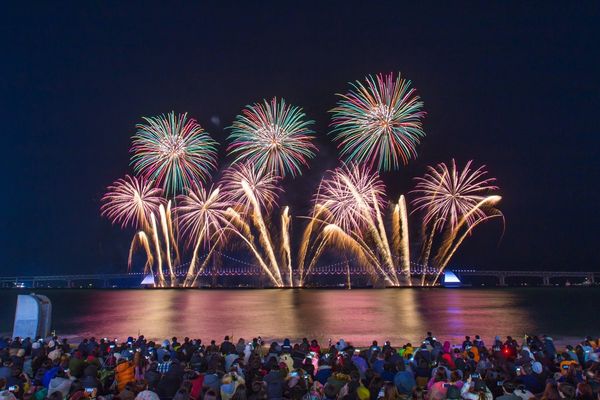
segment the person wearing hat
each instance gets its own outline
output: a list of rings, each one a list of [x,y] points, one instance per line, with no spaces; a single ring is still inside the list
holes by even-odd
[[[401,361],[397,363],[396,367],[398,371],[395,375],[393,381],[398,391],[402,395],[412,395],[417,386],[416,382],[415,377],[411,371],[407,371],[404,363],[405,362]]]
[[[319,382],[323,385],[325,385],[330,376],[332,375],[333,371],[329,361],[325,358],[320,358],[318,361],[319,366],[315,375],[315,380]]]
[[[543,391],[544,387],[540,378],[540,374],[544,371],[543,370],[542,364],[536,361],[529,366],[525,366],[520,369],[520,374],[517,378],[518,382],[524,385],[527,390],[533,393],[539,393]]]
[[[263,379],[267,386],[267,395],[268,399],[272,399],[277,400],[283,398],[284,384],[284,378],[280,369],[279,365],[275,363],[267,375]]]
[[[148,390],[144,390],[137,394],[137,395],[134,400],[160,400],[158,395],[153,391]]]
[[[165,355],[167,355],[171,356],[170,345],[170,341],[168,340],[164,340],[161,345],[161,347],[156,350],[156,353],[157,361],[161,363]]]

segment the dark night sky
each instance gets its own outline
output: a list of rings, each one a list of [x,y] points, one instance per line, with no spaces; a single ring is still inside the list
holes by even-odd
[[[423,173],[426,165],[456,158],[461,164],[471,158],[486,165],[501,187],[507,231],[499,244],[501,226],[493,222],[476,233],[457,255],[453,264],[492,268],[599,269],[599,192],[600,22],[599,2],[562,2],[557,4],[509,2],[433,3],[419,6],[394,3],[348,2],[305,5],[295,2],[261,2],[212,7],[175,2],[73,2],[72,7],[52,1],[13,8],[5,4],[0,21],[1,50],[0,76],[3,190],[0,199],[0,274],[124,270],[131,232],[121,232],[99,216],[99,200],[107,184],[130,172],[128,146],[139,117],[171,111],[188,112],[221,142],[225,136],[224,129],[245,104],[276,95],[304,108],[309,117],[316,120],[321,152],[303,178],[285,182],[285,198],[300,214],[323,171],[336,165],[336,152],[326,136],[329,110],[336,103],[334,93],[346,90],[348,81],[359,79],[370,73],[399,71],[412,80],[426,104],[425,138],[419,149],[420,158],[396,174],[383,175],[392,197],[412,188],[412,177]],[[219,116],[222,125],[211,124],[212,116]]]

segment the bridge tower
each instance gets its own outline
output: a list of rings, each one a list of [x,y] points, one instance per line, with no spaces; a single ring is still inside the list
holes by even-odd
[[[543,286],[550,286],[550,275],[545,273],[542,277],[543,279]]]
[[[506,286],[507,286],[506,281],[506,276],[505,274],[501,274],[498,276],[499,280],[499,286],[503,287]]]
[[[588,274],[586,278],[587,278],[588,282],[590,282],[592,284],[596,283],[595,282],[595,276],[593,272],[592,272]]]

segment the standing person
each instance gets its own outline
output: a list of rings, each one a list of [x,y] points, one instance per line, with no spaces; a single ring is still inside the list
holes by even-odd
[[[320,354],[321,350],[320,346],[317,340],[316,339],[312,339],[310,343],[309,350],[311,352],[313,352],[317,354]]]
[[[292,347],[289,338],[285,338],[283,343],[281,347],[281,353],[291,354],[292,351]]]
[[[144,377],[146,370],[147,364],[146,359],[142,356],[140,351],[136,351],[133,358],[135,380],[140,381],[144,379]]]
[[[275,363],[269,372],[264,378],[264,382],[266,382],[267,386],[267,396],[269,400],[279,400],[283,398],[284,384],[284,378],[280,370],[279,366]]]
[[[161,347],[156,351],[156,358],[159,363],[162,362],[163,359],[165,355],[169,355],[170,357],[170,344],[169,340],[164,340],[162,343]]]
[[[463,342],[462,347],[463,351],[464,351],[469,348],[472,347],[473,344],[472,344],[470,336],[465,336],[465,340]]]
[[[225,335],[224,340],[221,344],[220,349],[220,353],[227,355],[236,352],[236,347],[230,341],[230,337]]]
[[[485,344],[483,340],[481,339],[479,335],[476,335],[475,337],[474,344],[479,350],[483,350],[481,349],[485,348]]]
[[[236,346],[236,352],[241,355],[242,354],[244,353],[246,346],[246,344],[245,339],[241,338],[240,338],[237,343]]]

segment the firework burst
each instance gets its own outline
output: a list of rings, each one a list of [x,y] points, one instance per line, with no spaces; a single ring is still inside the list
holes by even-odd
[[[228,152],[235,157],[234,163],[239,162],[247,162],[278,176],[284,176],[288,174],[295,176],[301,174],[301,167],[308,165],[307,159],[314,158],[316,148],[312,142],[314,138],[309,126],[315,122],[306,119],[302,109],[294,106],[287,105],[284,99],[273,98],[270,102],[266,100],[247,107],[238,115],[230,128],[232,133],[228,138],[232,141],[228,148]]]
[[[188,119],[186,114],[176,114],[172,112],[165,115],[154,117],[144,117],[145,123],[137,125],[137,132],[133,137],[131,150],[132,156],[131,160],[135,171],[146,178],[154,180],[163,187],[168,196],[183,192],[183,188],[189,188],[194,183],[208,179],[212,170],[216,168],[216,144],[193,118]]]
[[[153,187],[153,183],[142,177],[134,177],[127,175],[125,177],[116,181],[107,188],[107,192],[102,198],[101,214],[109,219],[113,223],[120,224],[122,228],[130,227],[145,229],[150,227],[150,215],[158,212],[160,205],[165,204],[166,200],[162,196],[162,189]]]
[[[410,81],[401,78],[400,73],[396,77],[391,73],[386,75],[381,74],[366,77],[366,85],[359,81],[351,84],[352,88],[347,94],[338,94],[341,98],[335,108],[331,111],[333,115],[331,125],[342,156],[345,160],[366,163],[372,168],[376,167],[380,170],[397,170],[401,164],[407,164],[409,159],[417,157],[416,146],[425,135],[421,125],[424,117],[423,103],[410,85]]]
[[[178,221],[180,230],[182,236],[187,238],[188,245],[195,243],[202,242],[207,248],[211,243],[223,241],[223,227],[228,224],[227,209],[231,204],[224,200],[219,187],[207,190],[201,186],[194,189],[189,189],[188,194],[178,196],[178,206],[174,209],[179,217]]]
[[[452,229],[456,227],[461,217],[466,216],[466,223],[469,227],[479,219],[486,217],[485,211],[481,208],[476,208],[476,205],[486,198],[489,192],[499,188],[493,184],[496,178],[486,178],[487,172],[484,166],[474,169],[470,160],[462,170],[458,169],[453,158],[449,166],[443,162],[434,167],[428,167],[428,172],[422,177],[414,178],[417,182],[416,187],[412,192],[418,196],[411,203],[416,207],[414,211],[421,210],[425,211],[424,224],[435,223],[434,229],[442,230],[447,225]]]
[[[254,207],[248,195],[247,187],[256,199],[261,210],[268,212],[275,206],[280,188],[277,185],[279,178],[267,171],[253,168],[250,164],[244,163],[239,164],[235,164],[227,169],[224,173],[222,181],[222,186],[225,197],[228,201],[242,212],[247,212]]]
[[[331,171],[328,178],[322,180],[314,200],[315,204],[326,208],[333,223],[345,230],[361,231],[367,222],[373,218],[376,209],[384,207],[384,186],[377,173],[371,174],[366,166],[360,166],[356,164],[349,164]]]

